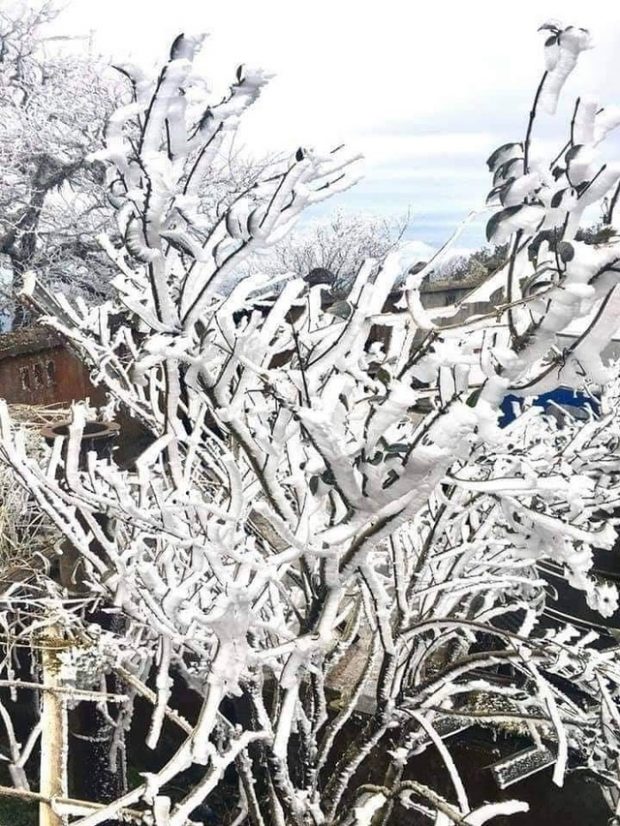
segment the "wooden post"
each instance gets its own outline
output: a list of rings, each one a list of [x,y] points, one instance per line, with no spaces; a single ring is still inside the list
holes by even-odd
[[[43,686],[41,720],[42,724],[41,737],[40,794],[47,799],[39,803],[39,826],[63,826],[63,818],[54,812],[50,799],[67,797],[66,747],[67,741],[67,710],[61,692],[56,691],[60,686],[59,676],[60,666],[56,648],[60,643],[61,637],[59,627],[49,626],[41,637],[42,651],[42,682]]]
[[[119,752],[115,766],[110,765],[110,757],[115,731],[109,720],[95,704],[82,702],[70,710],[67,716],[66,769],[72,792],[78,798],[107,804],[122,796],[127,788],[123,740],[118,744]],[[90,452],[95,452],[98,458],[111,458],[114,445],[119,432],[119,425],[112,422],[89,421],[84,424],[79,453],[79,465],[82,470],[87,469],[87,457]],[[88,585],[82,581],[83,573],[80,556],[69,541],[65,540],[62,546],[59,576],[60,584],[71,594],[89,593]],[[71,421],[65,421],[43,428],[41,434],[50,446],[62,437],[62,457],[66,459]],[[84,619],[106,630],[114,631],[117,621],[122,624],[123,620],[107,612],[104,605],[85,611]],[[116,694],[121,692],[114,675],[107,677],[108,693]],[[108,528],[108,516],[96,513],[95,518],[104,533]],[[105,561],[105,552],[94,538],[89,547]],[[78,508],[77,517],[88,534],[90,527],[82,518]],[[120,820],[113,818],[106,821],[106,826],[115,826]],[[56,821],[45,821],[45,826],[58,826]],[[58,469],[61,481],[62,472]]]

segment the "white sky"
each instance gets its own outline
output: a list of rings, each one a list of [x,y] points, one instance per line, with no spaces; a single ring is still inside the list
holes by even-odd
[[[499,143],[522,138],[532,95],[542,70],[542,36],[535,29],[549,17],[592,29],[597,48],[581,56],[580,64],[566,88],[557,124],[541,121],[539,135],[564,137],[567,115],[577,94],[593,95],[602,103],[620,103],[620,13],[612,0],[523,0],[501,3],[496,0],[288,0],[70,0],[56,28],[64,33],[94,34],[96,48],[118,59],[153,64],[163,58],[172,39],[180,32],[210,32],[204,55],[205,69],[223,89],[240,61],[260,66],[276,75],[247,120],[243,139],[257,152],[294,149],[300,144],[327,147],[345,142],[366,155],[366,179],[357,188],[328,205],[394,215],[412,209],[411,238],[437,243],[459,217],[479,205],[489,187],[484,160]]]

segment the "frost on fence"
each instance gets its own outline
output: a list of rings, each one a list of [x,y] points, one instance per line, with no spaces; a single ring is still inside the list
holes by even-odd
[[[223,102],[206,105],[191,62],[200,41],[181,37],[156,82],[129,70],[136,98],[112,119],[103,152],[124,245],[101,240],[118,269],[115,300],[95,309],[48,292],[30,277],[26,297],[70,341],[110,392],[109,416],[122,404],[150,433],[151,443],[128,470],[90,454],[85,465],[79,454],[86,414],[78,404],[67,437],[59,437],[46,468],[33,461],[5,411],[0,414],[1,454],[81,557],[92,594],[123,618],[114,631],[98,630],[100,660],[154,707],[146,744],[157,751],[164,725],[184,731],[178,751],[121,798],[75,822],[92,826],[128,809],[154,813],[158,826],[183,826],[200,803],[215,800],[231,766],[238,784],[235,824],[361,824],[402,804],[440,822],[478,823],[525,808],[515,801],[475,808],[442,738],[440,721],[448,715],[493,726],[518,724],[537,746],[547,744],[557,756],[552,779],[561,786],[572,753],[614,787],[620,672],[614,650],[597,647],[594,634],[538,627],[548,595],[537,564],[551,557],[605,617],[617,609],[617,591],[591,575],[592,549],[612,549],[617,535],[608,516],[617,507],[620,480],[619,381],[600,356],[616,324],[618,243],[590,246],[574,238],[583,207],[618,182],[593,160],[576,168],[576,142],[596,133],[597,110],[578,107],[569,143],[551,167],[534,160],[530,140],[501,147],[489,161],[501,209],[489,220],[489,237],[511,240],[509,260],[492,281],[504,294],[493,313],[455,325],[422,309],[418,288],[441,255],[414,276],[399,255],[362,263],[346,295],[335,308],[298,273],[242,279],[230,292],[229,283],[246,257],[280,240],[305,208],[354,182],[354,159],[341,147],[325,155],[300,148],[286,164],[257,181],[207,226],[196,194],[209,185],[209,170],[265,82],[261,74],[241,69]],[[559,423],[531,406],[506,429],[497,427],[499,405],[509,390],[525,395],[560,384],[593,391],[603,385],[600,416]],[[437,749],[454,789],[448,799],[404,776],[409,758],[427,748]],[[201,706],[195,723],[178,715],[173,675],[199,695]],[[377,754],[386,768],[385,784],[372,789],[361,782],[365,759]],[[356,673],[334,707],[329,701],[331,679],[338,664],[354,669]],[[54,591],[55,621],[79,630],[79,614]],[[181,798],[173,789],[180,774],[196,763],[204,774]],[[371,692],[374,702],[362,725],[352,725],[359,698]],[[560,353],[556,335],[576,327],[575,343]],[[404,290],[403,308],[393,306],[397,291]]]
[[[499,787],[503,789],[541,770],[554,764],[556,757],[552,752],[545,748],[531,747],[513,755],[509,758],[494,765],[492,770]]]

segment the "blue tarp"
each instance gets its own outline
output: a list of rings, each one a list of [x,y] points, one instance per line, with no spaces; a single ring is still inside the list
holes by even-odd
[[[565,388],[557,388],[552,391],[538,396],[533,403],[546,409],[551,402],[564,407],[588,408],[595,414],[599,414],[600,406],[595,398],[584,393]],[[515,420],[514,403],[523,404],[524,398],[510,393],[502,401],[499,423],[500,427],[504,427]]]

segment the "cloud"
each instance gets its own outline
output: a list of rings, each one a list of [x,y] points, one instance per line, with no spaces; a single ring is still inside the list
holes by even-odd
[[[61,33],[94,34],[95,46],[121,60],[129,56],[147,65],[165,56],[170,41],[181,31],[211,31],[199,68],[214,79],[214,94],[221,93],[239,62],[261,65],[277,75],[247,118],[240,139],[256,153],[296,149],[300,145],[330,147],[343,142],[366,153],[366,181],[313,214],[336,207],[357,208],[392,215],[414,207],[416,232],[428,233],[428,242],[439,242],[451,223],[485,196],[489,184],[483,161],[496,145],[523,137],[532,96],[543,70],[542,37],[536,28],[549,17],[592,28],[596,49],[581,55],[580,65],[568,82],[557,119],[541,118],[534,129],[537,141],[559,141],[565,134],[575,96],[585,93],[613,103],[620,69],[619,26],[613,3],[583,3],[579,0],[520,0],[514,15],[487,0],[416,3],[406,0],[388,0],[368,5],[355,0],[319,0],[295,6],[276,0],[217,0],[208,4],[190,0],[106,0],[106,4],[85,0],[73,0],[55,26]]]

